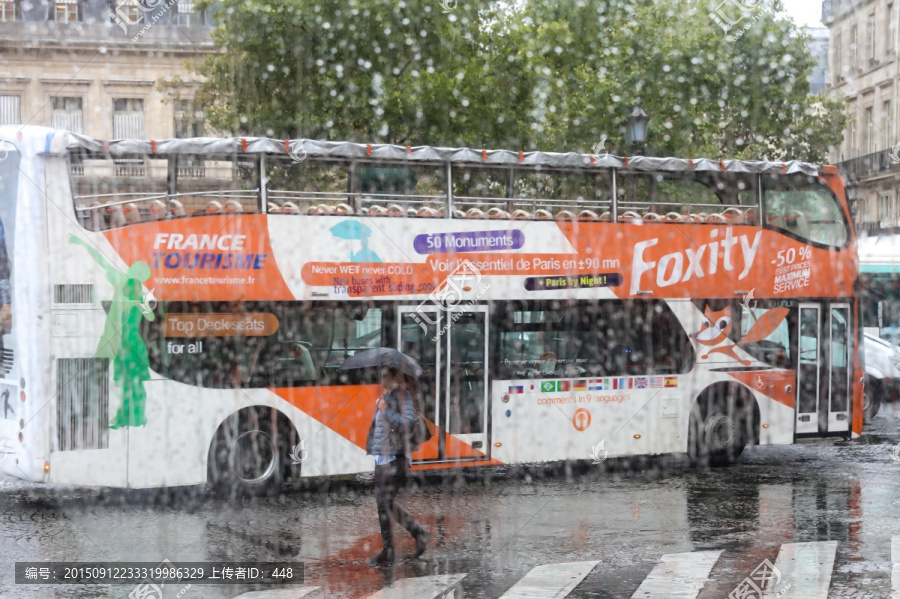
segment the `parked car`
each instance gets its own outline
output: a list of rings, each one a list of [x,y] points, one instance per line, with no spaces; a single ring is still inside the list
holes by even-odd
[[[896,397],[900,388],[900,348],[875,334],[865,331],[864,338],[865,372],[864,421],[869,422],[878,412],[882,402]]]

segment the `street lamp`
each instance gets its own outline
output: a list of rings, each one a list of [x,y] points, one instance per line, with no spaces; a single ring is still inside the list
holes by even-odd
[[[643,111],[639,102],[637,102],[634,107],[631,113],[625,120],[625,137],[626,147],[631,148],[632,155],[641,155],[647,140],[649,120],[649,116]]]

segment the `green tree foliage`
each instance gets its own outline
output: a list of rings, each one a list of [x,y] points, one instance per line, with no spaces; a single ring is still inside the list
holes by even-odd
[[[779,6],[762,6],[746,15],[740,26],[749,25],[737,39],[726,39],[726,32],[709,17],[712,7],[690,0],[521,0],[515,3],[449,2],[449,12],[436,0],[221,0],[213,39],[222,51],[197,67],[207,81],[199,94],[213,126],[223,132],[368,142],[587,152],[604,136],[607,150],[623,154],[622,119],[637,100],[651,116],[649,154],[824,161],[830,146],[840,143],[844,117],[840,102],[810,95],[808,79],[815,62],[795,24],[778,14]]]

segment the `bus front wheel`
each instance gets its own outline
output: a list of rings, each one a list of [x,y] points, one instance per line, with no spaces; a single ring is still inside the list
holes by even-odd
[[[245,409],[233,414],[221,424],[211,443],[208,462],[208,485],[218,494],[231,497],[246,496],[265,496],[277,493],[285,477],[286,466],[290,464],[290,440],[297,435],[285,417],[274,409],[261,407]]]

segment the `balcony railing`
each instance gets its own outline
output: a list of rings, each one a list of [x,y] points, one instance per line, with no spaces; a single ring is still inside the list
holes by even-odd
[[[837,166],[842,175],[848,182],[852,183],[873,175],[894,171],[900,172],[900,155],[897,160],[893,159],[891,155],[892,150],[889,148],[883,150],[838,163]]]

